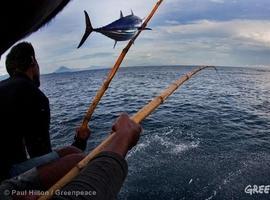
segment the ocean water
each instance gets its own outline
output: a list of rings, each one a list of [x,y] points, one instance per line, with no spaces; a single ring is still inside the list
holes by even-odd
[[[180,88],[146,120],[142,124],[144,130],[138,144],[128,155],[129,174],[117,199],[146,200],[150,199],[161,200],[200,199],[270,199],[270,194],[246,194],[245,189],[249,185],[270,185],[270,70],[223,67],[219,67],[218,74],[214,70],[208,69],[201,72],[186,83]],[[146,67],[122,68],[116,76],[106,94],[99,105],[90,123],[92,135],[88,143],[88,151],[97,146],[108,134],[114,121],[121,112],[126,112],[131,115],[147,103],[181,75],[191,70],[193,67],[167,67]],[[81,72],[57,74],[53,74],[42,76],[42,89],[49,98],[51,106],[51,136],[54,149],[72,143],[76,127],[80,124],[85,113],[91,101],[107,74],[109,70],[93,70]]]

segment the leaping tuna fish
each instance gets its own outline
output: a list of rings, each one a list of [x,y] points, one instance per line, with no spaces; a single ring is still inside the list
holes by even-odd
[[[126,41],[132,39],[135,35],[141,28],[143,21],[142,19],[137,16],[134,15],[133,11],[131,11],[131,15],[125,16],[124,18],[122,11],[120,11],[120,19],[117,20],[113,22],[112,23],[100,28],[93,28],[88,14],[85,10],[84,12],[85,14],[86,28],[85,32],[81,41],[77,48],[81,47],[88,37],[93,31],[98,32],[114,40],[115,40],[114,49],[118,41]],[[150,28],[146,28],[143,30],[151,30]]]

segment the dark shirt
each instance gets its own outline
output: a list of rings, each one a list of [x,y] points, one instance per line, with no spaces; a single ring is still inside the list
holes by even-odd
[[[126,161],[119,155],[115,153],[111,152],[102,152],[90,162],[84,170],[80,172],[78,176],[62,189],[57,191],[52,200],[111,200],[116,199],[117,195],[121,188],[127,175],[128,167]]]
[[[32,80],[22,73],[17,73],[15,76],[0,82],[0,161],[0,182],[5,179],[9,178],[8,173],[12,165],[20,163],[27,160],[27,156],[26,149],[31,159],[32,158],[37,157],[52,152],[49,133],[50,121],[50,115],[49,100],[41,90],[36,86],[34,84]],[[75,137],[72,145],[84,151],[86,149],[87,141]]]
[[[0,160],[0,181],[7,177],[10,166],[27,160],[26,148],[30,158],[31,158],[43,155],[51,152],[51,146],[49,133],[50,115],[50,111],[48,98],[42,93],[26,75],[19,73],[12,77],[0,82]]]

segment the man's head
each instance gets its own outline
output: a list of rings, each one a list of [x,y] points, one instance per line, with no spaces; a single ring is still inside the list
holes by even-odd
[[[17,72],[25,73],[28,77],[34,81],[35,85],[39,87],[40,83],[40,79],[39,66],[36,60],[35,55],[34,49],[31,43],[23,42],[14,46],[10,51],[6,58],[6,67],[7,71],[11,77]]]

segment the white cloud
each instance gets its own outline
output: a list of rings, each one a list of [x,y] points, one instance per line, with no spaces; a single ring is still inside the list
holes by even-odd
[[[0,66],[0,76],[7,74],[6,73],[6,71],[4,67]]]
[[[194,38],[195,37],[199,38],[203,37],[216,38],[214,37],[229,39],[227,38],[233,39],[242,40],[242,42],[247,42],[247,44],[252,44],[257,46],[261,46],[265,47],[270,48],[270,21],[258,20],[235,20],[222,22],[205,20],[201,20],[193,23],[194,24],[181,25],[177,25],[160,27],[160,29],[163,33],[163,36],[168,35],[175,36],[179,36],[179,40],[183,37],[190,37]]]
[[[165,23],[172,25],[179,25],[181,23],[179,21],[173,20],[166,20]]]
[[[243,66],[248,65],[270,65],[270,59],[268,55],[270,51],[269,35],[270,31],[270,21],[248,20],[235,20],[223,22],[203,20],[185,25],[171,25],[161,26],[157,28],[151,33],[144,33],[142,39],[146,40],[138,44],[142,45],[137,56],[140,58],[149,51],[153,54],[152,58],[148,60],[149,62],[158,61],[163,64],[199,64]],[[155,48],[152,47],[154,43]]]
[[[224,3],[224,0],[210,0],[210,2],[212,2],[222,4]]]

